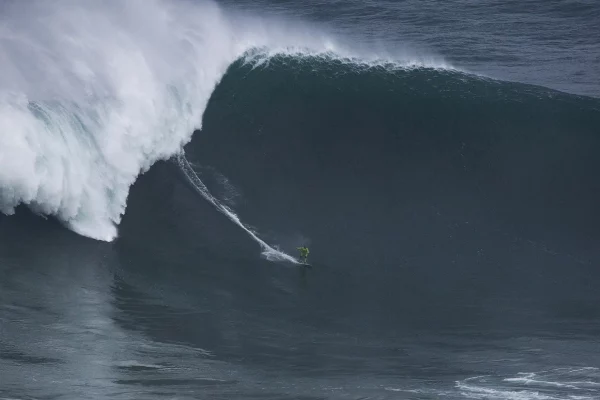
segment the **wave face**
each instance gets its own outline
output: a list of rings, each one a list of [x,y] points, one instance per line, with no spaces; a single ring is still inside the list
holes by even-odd
[[[335,264],[359,265],[378,259],[385,263],[401,262],[427,245],[436,244],[429,261],[445,263],[454,257],[454,250],[477,243],[491,253],[482,258],[490,262],[506,256],[500,248],[512,240],[551,243],[569,254],[580,250],[590,258],[598,241],[599,217],[595,207],[600,197],[599,162],[596,155],[600,149],[600,103],[597,99],[575,96],[528,85],[495,81],[450,70],[359,65],[320,57],[277,56],[258,66],[239,61],[232,65],[212,96],[204,117],[204,127],[185,150],[190,162],[213,167],[243,193],[245,201],[235,208],[251,224],[284,236],[304,235],[323,246],[318,252]],[[359,243],[363,250],[347,248]]]
[[[0,58],[3,68],[0,85],[0,211],[10,215],[18,204],[25,203],[37,213],[55,216],[76,232],[95,239],[113,240],[125,209],[129,188],[140,174],[158,160],[172,157],[189,140],[194,129],[200,128],[203,112],[213,89],[231,63],[252,49],[263,49],[262,58],[271,52],[332,52],[345,57],[352,56],[325,36],[285,24],[224,14],[215,4],[208,2],[195,3],[134,0],[130,2],[109,1],[103,2],[62,0],[51,5],[44,2],[12,2],[3,4],[0,35]]]

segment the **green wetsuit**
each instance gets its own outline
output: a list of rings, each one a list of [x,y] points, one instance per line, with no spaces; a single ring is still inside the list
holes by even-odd
[[[309,254],[309,249],[306,247],[298,247],[298,249],[300,253],[300,257],[302,262],[305,263],[307,262],[307,258]]]

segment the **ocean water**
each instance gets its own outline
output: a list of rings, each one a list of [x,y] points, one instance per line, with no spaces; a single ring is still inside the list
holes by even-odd
[[[600,398],[600,178],[600,3],[588,0],[536,1],[203,1],[199,0],[3,1],[0,7],[0,399],[414,399],[583,400]],[[309,246],[311,269],[298,264],[297,246]]]

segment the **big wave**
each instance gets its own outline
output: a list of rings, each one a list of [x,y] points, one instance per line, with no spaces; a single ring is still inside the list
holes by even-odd
[[[117,237],[117,227],[125,210],[129,189],[138,176],[158,160],[167,159],[180,152],[195,130],[201,128],[202,116],[212,92],[230,65],[238,59],[259,64],[275,54],[305,55],[331,57],[364,64],[390,63],[407,66],[448,67],[442,60],[376,54],[360,49],[351,51],[338,40],[313,28],[227,12],[211,2],[167,2],[159,0],[91,1],[60,0],[50,3],[41,1],[4,3],[0,23],[0,63],[4,66],[0,78],[0,211],[11,215],[19,204],[25,204],[37,213],[54,216],[75,232],[94,239],[110,241]]]

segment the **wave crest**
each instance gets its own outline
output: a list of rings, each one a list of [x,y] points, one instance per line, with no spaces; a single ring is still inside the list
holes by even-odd
[[[36,212],[55,216],[76,232],[95,239],[110,241],[117,236],[117,227],[125,210],[129,189],[138,176],[158,160],[168,158],[179,152],[190,139],[193,131],[200,128],[203,113],[212,92],[230,64],[244,55],[254,62],[266,59],[274,54],[336,54],[348,60],[361,59],[377,63],[377,56],[366,54],[361,58],[337,44],[328,36],[292,25],[227,14],[211,2],[194,3],[135,0],[124,2],[113,0],[102,2],[63,0],[56,2],[15,2],[8,5],[0,20],[0,60],[5,71],[0,80],[0,211],[10,215],[18,204],[26,204]],[[407,64],[416,63],[409,56]],[[267,49],[256,52],[250,49]]]

